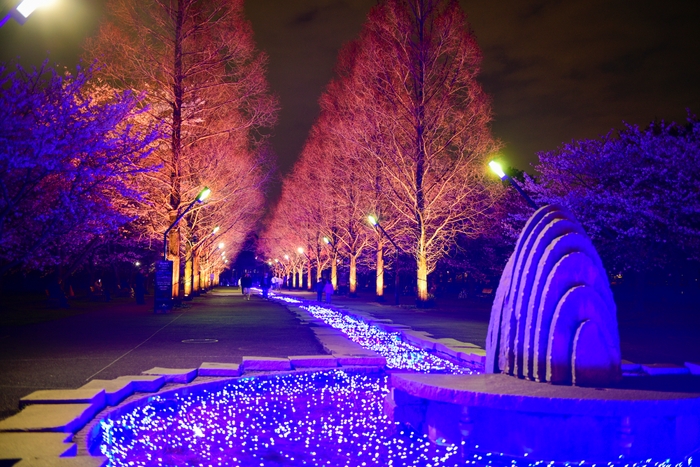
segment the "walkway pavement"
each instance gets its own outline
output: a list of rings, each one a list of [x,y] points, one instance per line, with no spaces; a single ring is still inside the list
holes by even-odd
[[[0,420],[18,411],[18,399],[40,389],[76,389],[92,379],[108,379],[137,374],[154,367],[195,368],[206,362],[239,363],[245,355],[281,357],[324,353],[309,327],[300,323],[283,305],[255,297],[245,302],[237,289],[220,288],[167,315],[153,315],[151,305],[137,305],[125,299],[111,303],[94,303],[87,312],[32,324],[0,326]],[[700,362],[698,313],[690,309],[682,313],[666,313],[662,310],[640,316],[622,306],[619,320],[623,358],[638,363],[667,363]],[[425,310],[416,309],[410,297],[402,297],[401,307],[378,303],[369,294],[355,298],[335,296],[332,303],[356,310],[369,312],[378,318],[388,318],[398,323],[429,332],[438,338],[449,337],[484,347],[491,304],[487,301],[445,300],[438,302],[439,307]],[[287,294],[314,301],[315,292],[283,291]],[[215,339],[216,343],[184,343],[191,339]]]
[[[110,379],[125,375],[135,375],[154,367],[195,368],[206,362],[239,363],[245,355],[284,357],[291,355],[308,355],[324,353],[308,326],[303,325],[282,305],[256,297],[246,302],[237,290],[220,288],[169,314],[152,314],[152,304],[138,305],[125,299],[107,303],[95,303],[89,312],[34,324],[0,327],[0,420],[17,412],[19,398],[41,389],[76,389],[92,379]],[[189,339],[216,339],[215,343],[183,343]]]

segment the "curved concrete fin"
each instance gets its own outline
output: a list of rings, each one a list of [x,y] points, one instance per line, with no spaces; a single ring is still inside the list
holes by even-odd
[[[546,282],[554,266],[566,255],[576,252],[581,251],[587,254],[594,249],[592,245],[581,229],[579,232],[571,232],[554,239],[546,248],[539,262],[532,285],[532,289],[530,293],[523,340],[523,375],[529,379],[536,379],[534,371],[534,361],[536,332],[539,311],[544,294]]]
[[[621,379],[621,360],[618,346],[612,345],[600,325],[598,321],[588,320],[581,323],[574,337],[574,343],[571,360],[573,378],[572,383],[578,386],[607,386]]]
[[[543,289],[542,296],[537,314],[537,324],[535,330],[534,362],[533,371],[536,381],[547,381],[546,362],[546,355],[552,319],[559,302],[570,288],[580,285],[588,285],[592,287],[602,296],[604,287],[608,287],[606,278],[601,278],[597,267],[589,256],[582,252],[578,251],[566,255],[556,263],[549,275]]]
[[[574,380],[574,362],[576,358],[575,349],[577,345],[581,356],[581,368],[588,362],[588,367],[599,365],[606,377],[610,374],[610,369],[615,367],[619,369],[620,361],[619,353],[615,349],[614,342],[608,322],[608,314],[606,302],[593,287],[586,285],[574,287],[567,291],[558,304],[554,314],[548,340],[547,359],[547,380],[554,384],[571,384]],[[579,333],[583,322],[590,322],[585,332]]]
[[[524,361],[525,335],[528,321],[532,321],[530,317],[533,313],[529,306],[534,283],[537,273],[540,269],[540,261],[553,241],[562,236],[569,233],[583,233],[582,229],[578,223],[565,218],[557,218],[548,223],[540,232],[529,251],[518,286],[516,296],[515,312],[517,319],[517,327],[515,328],[514,345],[516,357],[514,374],[519,377],[528,377]]]
[[[499,284],[494,297],[494,301],[492,305],[486,342],[486,360],[485,369],[486,373],[499,373],[502,371],[499,365],[500,343],[501,320],[503,313],[503,309],[508,300],[507,296],[512,274],[514,258],[514,252],[509,258],[500,279]]]
[[[553,209],[544,212],[539,216],[530,219],[536,222],[528,223],[528,229],[524,230],[518,242],[515,254],[515,259],[513,267],[513,273],[508,294],[509,300],[504,309],[501,332],[501,367],[504,372],[513,375],[515,370],[516,351],[515,346],[515,338],[517,327],[517,323],[520,318],[517,314],[519,310],[518,303],[518,292],[522,278],[527,272],[525,267],[529,254],[541,231],[551,222],[557,219],[564,219],[570,216],[568,212],[557,206],[549,206]]]

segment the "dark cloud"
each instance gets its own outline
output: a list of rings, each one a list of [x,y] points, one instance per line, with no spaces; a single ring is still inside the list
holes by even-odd
[[[700,17],[700,3],[680,0],[667,2],[637,1],[577,0],[534,2],[503,0],[496,2],[461,2],[468,14],[484,55],[482,81],[485,88],[493,97],[495,117],[493,132],[506,143],[505,153],[523,168],[536,160],[536,151],[549,150],[574,139],[595,137],[621,125],[622,121],[644,125],[656,118],[684,120],[686,108],[700,109],[700,91],[696,85],[700,67],[695,57],[700,56],[700,39],[693,32]]]

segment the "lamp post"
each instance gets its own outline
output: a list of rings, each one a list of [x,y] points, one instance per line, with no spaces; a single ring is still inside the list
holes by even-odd
[[[511,177],[506,174],[503,170],[500,164],[494,160],[492,160],[488,164],[492,171],[502,179],[500,180],[507,180],[518,192],[527,202],[533,209],[537,210],[538,206],[534,202]]]
[[[169,233],[195,204],[204,202],[211,195],[211,190],[206,186],[189,205],[183,210],[169,227],[164,231],[163,260],[156,265],[156,271],[154,301],[154,313],[161,311],[166,312],[172,308],[172,288],[173,262],[167,260],[167,238]]]
[[[394,246],[395,252],[395,284],[394,289],[395,301],[395,305],[399,305],[400,301],[400,293],[399,286],[400,288],[399,265],[399,255],[401,250],[391,237],[384,229],[375,217],[370,214],[367,219],[370,224],[374,227],[378,227],[381,232],[390,242]]]
[[[24,0],[12,9],[10,11],[5,17],[0,20],[0,28],[12,18],[14,18],[21,26],[25,23],[30,15],[38,8],[46,6],[52,3],[55,0]]]

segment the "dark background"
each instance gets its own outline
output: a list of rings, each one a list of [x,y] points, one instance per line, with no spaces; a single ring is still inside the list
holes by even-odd
[[[481,82],[493,99],[494,120],[493,133],[506,144],[502,155],[516,167],[530,171],[538,151],[551,150],[573,139],[596,137],[622,125],[623,121],[644,126],[654,119],[684,121],[687,109],[700,112],[700,33],[700,3],[696,0],[638,1],[604,0],[461,0],[484,55]],[[283,175],[291,169],[318,111],[317,101],[330,77],[341,44],[356,37],[368,11],[377,0],[246,0],[246,12],[253,25],[258,46],[269,55],[269,80],[273,91],[280,97],[282,110],[273,141]],[[35,12],[23,27],[11,21],[0,30],[0,61],[5,62],[19,56],[24,64],[40,64],[48,52],[51,59],[72,67],[77,63],[84,38],[96,32],[106,0],[56,0],[53,8]],[[0,0],[3,14],[18,1]]]

